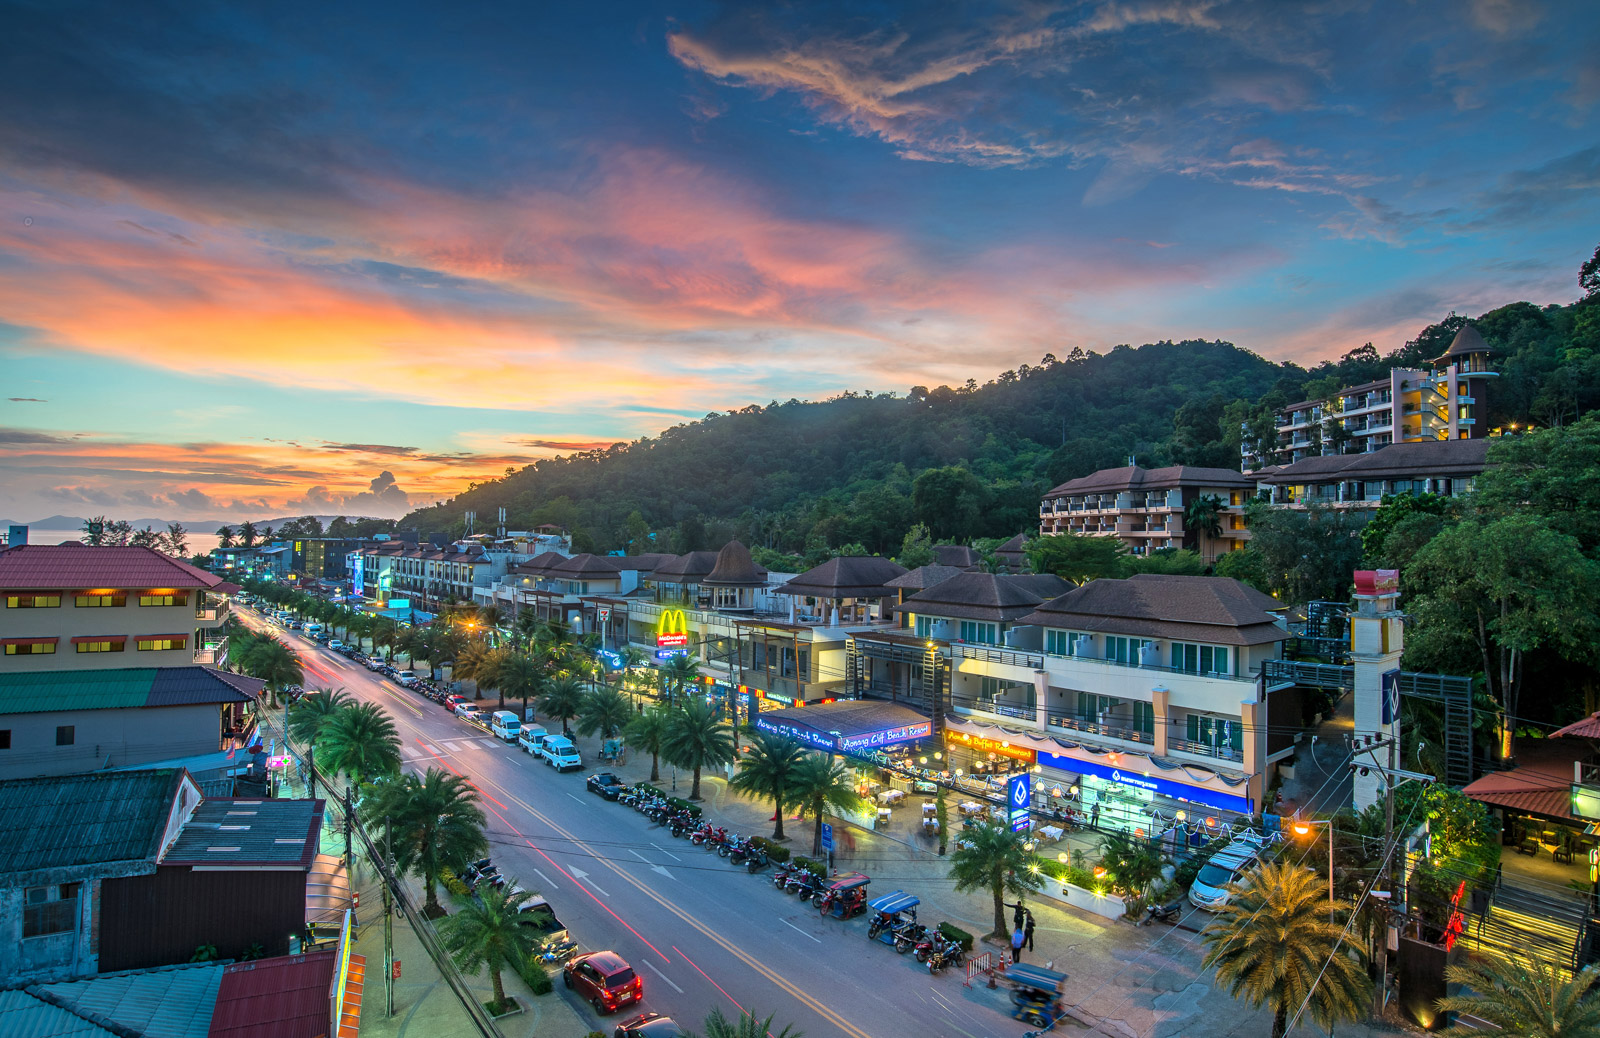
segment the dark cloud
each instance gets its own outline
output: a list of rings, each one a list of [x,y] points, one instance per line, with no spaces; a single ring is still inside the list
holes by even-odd
[[[1477,215],[1455,225],[1462,230],[1476,230],[1497,225],[1518,225],[1545,221],[1580,204],[1590,204],[1600,193],[1600,144],[1562,156],[1531,169],[1513,171],[1502,176],[1496,186],[1477,198]]]
[[[399,486],[392,472],[385,470],[372,480],[367,490],[355,494],[347,495],[332,491],[325,484],[309,487],[304,498],[287,502],[284,508],[309,514],[330,514],[334,513],[397,517],[410,510],[410,496]]]
[[[39,398],[23,397],[10,397],[7,399],[11,402],[37,402],[44,403],[49,401]]]
[[[400,446],[379,444],[335,443],[324,441],[321,445],[324,450],[339,452],[383,454],[397,456],[413,455],[420,449],[413,446]]]
[[[534,448],[548,450],[575,452],[602,450],[623,441],[607,440],[573,441],[538,439],[520,439],[515,442]]]
[[[58,436],[46,433],[23,429],[0,427],[0,444],[20,445],[29,444],[70,444],[75,441],[71,438]]]

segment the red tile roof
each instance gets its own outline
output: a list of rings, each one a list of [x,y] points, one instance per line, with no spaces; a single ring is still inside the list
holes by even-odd
[[[1468,794],[1474,800],[1517,811],[1570,821],[1576,821],[1571,813],[1571,793],[1569,789],[1514,792],[1472,792]]]
[[[1551,733],[1551,738],[1568,737],[1591,739],[1600,739],[1600,711]]]
[[[1587,755],[1588,747],[1575,739],[1520,739],[1517,748],[1517,767],[1488,773],[1463,788],[1463,793],[1474,800],[1514,810],[1528,812],[1564,820],[1571,820],[1573,762]]]
[[[0,588],[65,590],[96,588],[140,589],[155,588],[215,588],[224,583],[221,578],[144,546],[90,546],[78,544],[58,545],[20,545],[0,551]]]
[[[207,1038],[323,1038],[331,1029],[329,993],[336,966],[336,953],[330,950],[240,963],[227,967],[222,977]]]

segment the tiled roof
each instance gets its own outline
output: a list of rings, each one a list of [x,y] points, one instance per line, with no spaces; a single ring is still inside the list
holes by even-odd
[[[209,1031],[209,1038],[319,1038],[329,1033],[331,1022],[329,995],[336,967],[336,953],[330,950],[229,965],[222,976]]]
[[[980,564],[982,558],[971,546],[950,544],[932,545],[936,563],[940,565],[966,569]]]
[[[1196,486],[1253,489],[1253,481],[1236,471],[1230,469],[1187,466],[1172,466],[1148,470],[1134,465],[1119,468],[1105,469],[1062,484],[1044,494],[1045,499],[1091,493],[1168,489],[1184,486]]]
[[[581,553],[564,560],[547,571],[548,576],[566,579],[600,579],[615,578],[619,576],[621,570],[612,560],[589,553]]]
[[[153,860],[184,773],[174,768],[140,771],[99,772],[43,778],[0,781],[0,875],[44,869],[124,861]]]
[[[653,571],[661,562],[676,557],[669,553],[645,553],[635,556],[619,556],[611,557],[611,561],[622,571],[641,571],[647,574]]]
[[[23,990],[0,990],[0,1033],[10,1038],[125,1038],[85,1019],[64,1008],[54,1005]]]
[[[1067,593],[1073,589],[1074,585],[1057,575],[1047,573],[1045,574],[1013,574],[1003,575],[1003,579],[1038,596],[1043,602]]]
[[[162,864],[217,865],[297,865],[309,868],[316,853],[323,812],[323,802],[314,800],[207,798],[197,809],[163,857]]]
[[[710,574],[715,567],[718,554],[710,551],[694,551],[664,561],[657,565],[651,574],[653,579],[659,582],[679,584],[696,584],[702,579]]]
[[[105,974],[77,980],[38,985],[33,991],[86,1019],[107,1021],[147,1038],[207,1038],[217,994],[226,967],[220,963],[199,963]]]
[[[1588,756],[1589,746],[1579,739],[1553,738],[1519,740],[1517,748],[1517,766],[1508,770],[1489,772],[1463,788],[1463,793],[1471,799],[1518,811],[1525,811],[1564,820],[1571,820],[1573,763]]]
[[[1493,351],[1472,324],[1464,324],[1454,338],[1448,350],[1439,357],[1434,359],[1431,363],[1438,364],[1466,355],[1480,353],[1489,353]]]
[[[223,582],[221,578],[144,546],[104,546],[92,547],[77,543],[58,545],[22,545],[0,550],[0,588],[10,589],[165,588],[212,588]]]
[[[566,561],[569,557],[553,550],[536,555],[530,560],[515,567],[514,571],[520,574],[534,576],[542,576],[550,570]]]
[[[1550,738],[1572,737],[1590,739],[1600,739],[1600,711],[1551,733]]]
[[[1029,538],[1029,533],[1020,533],[998,546],[995,550],[995,555],[1018,555],[1022,553]]]
[[[869,598],[892,597],[893,590],[887,582],[903,575],[908,571],[890,559],[878,556],[841,556],[829,560],[799,575],[775,590],[780,594],[829,598]]]
[[[767,584],[768,571],[754,563],[750,551],[741,541],[735,540],[729,542],[719,551],[714,569],[702,580],[705,585],[735,587],[758,587]]]
[[[265,682],[200,666],[175,667],[25,672],[0,674],[0,715],[13,714],[251,702]]]
[[[897,612],[932,616],[1000,622],[1010,622],[1034,612],[1044,600],[1000,575],[986,573],[964,573],[908,597],[896,608]]]
[[[1476,476],[1485,469],[1490,439],[1457,440],[1425,441],[1392,444],[1374,452],[1313,457],[1266,472],[1257,473],[1256,478],[1262,483],[1286,485],[1325,482],[1364,481]]]
[[[1215,644],[1250,645],[1286,640],[1288,633],[1277,625],[1272,611],[1282,604],[1231,578],[1140,574],[1126,579],[1096,579],[1040,606],[1036,612],[1021,618],[1019,622],[1041,626],[1155,638],[1175,638]]]
[[[885,582],[885,586],[906,589],[922,590],[933,586],[962,574],[963,570],[953,566],[930,564],[915,569]]]

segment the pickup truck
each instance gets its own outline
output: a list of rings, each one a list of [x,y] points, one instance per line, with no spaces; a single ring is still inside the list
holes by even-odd
[[[570,769],[578,770],[583,767],[582,760],[577,749],[569,738],[553,735],[545,738],[538,750],[538,755],[559,772],[563,772]]]

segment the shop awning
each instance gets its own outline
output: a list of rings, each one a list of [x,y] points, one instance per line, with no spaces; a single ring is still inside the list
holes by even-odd
[[[17,637],[0,639],[0,645],[10,646],[17,645],[55,644],[59,641],[59,637]]]

